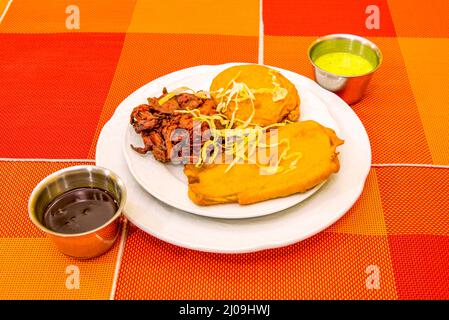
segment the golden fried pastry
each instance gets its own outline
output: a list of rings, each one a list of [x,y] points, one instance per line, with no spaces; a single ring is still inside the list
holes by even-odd
[[[339,164],[336,148],[344,142],[336,136],[333,130],[325,127],[314,121],[304,121],[286,125],[277,128],[277,154],[280,155],[277,170],[273,172],[264,170],[258,163],[252,163],[236,164],[229,169],[229,164],[211,164],[197,167],[193,164],[185,165],[184,172],[188,178],[189,184],[188,194],[191,200],[198,205],[209,205],[234,202],[241,204],[249,204],[275,198],[283,197],[307,191],[325,180],[333,173],[338,172]]]
[[[286,119],[296,122],[299,118],[299,111],[300,99],[297,91],[295,87],[290,81],[277,71],[261,65],[251,64],[231,67],[223,71],[214,78],[210,88],[211,96],[217,104],[217,110],[222,112],[230,119],[236,118],[235,127],[247,121],[254,125],[265,126],[275,123],[281,122]]]

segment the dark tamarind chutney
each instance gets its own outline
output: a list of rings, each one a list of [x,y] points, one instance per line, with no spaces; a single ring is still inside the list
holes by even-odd
[[[43,215],[43,225],[47,228],[58,233],[71,234],[81,233],[93,230],[103,225],[113,217],[117,211],[118,207],[117,202],[109,192],[98,188],[83,187],[71,190],[56,197],[45,209]]]

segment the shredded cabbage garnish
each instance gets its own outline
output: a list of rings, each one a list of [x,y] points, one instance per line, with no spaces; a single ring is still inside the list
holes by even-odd
[[[287,96],[288,92],[289,91],[285,88],[281,87],[281,85],[278,81],[276,74],[277,72],[273,70],[270,69],[269,72],[272,77],[272,83],[274,87],[272,90],[272,98],[274,102],[276,102],[282,100]]]
[[[168,93],[164,96],[158,100],[158,104],[161,105],[165,103],[171,99],[175,96],[179,94],[183,93],[187,91],[192,92],[192,94],[193,94],[198,97],[204,99],[208,98],[208,96],[206,92],[201,90],[202,91],[195,91],[192,89],[188,87],[180,87]]]
[[[178,110],[175,112],[191,114],[194,120],[204,122],[208,125],[212,140],[206,141],[201,148],[199,156],[195,166],[199,167],[205,164],[212,164],[223,149],[226,155],[232,155],[233,159],[226,169],[225,173],[229,171],[234,165],[242,161],[257,165],[264,173],[269,174],[287,173],[295,169],[298,162],[302,155],[300,152],[289,153],[290,149],[290,140],[284,139],[279,142],[267,144],[259,140],[266,133],[268,129],[285,125],[291,122],[287,120],[281,123],[277,123],[264,127],[256,125],[251,122],[255,114],[255,107],[254,102],[256,99],[255,94],[272,94],[272,98],[274,102],[284,99],[288,93],[287,89],[281,87],[276,76],[277,71],[269,70],[272,77],[273,88],[266,88],[250,89],[246,83],[234,81],[238,78],[240,73],[230,80],[225,88],[221,88],[214,92],[220,101],[217,105],[217,114],[211,115],[204,115],[200,113],[198,109],[188,110]],[[261,164],[252,159],[258,149],[278,147],[282,145],[285,146],[275,164],[271,164],[271,158],[268,164]],[[208,94],[204,91],[200,91],[196,92],[188,87],[181,87],[168,93],[157,102],[161,105],[175,96],[186,91],[190,91],[195,95],[203,99],[208,98]],[[245,120],[237,119],[236,115],[239,108],[239,102],[249,100],[252,108],[249,117]],[[234,108],[230,118],[224,115],[228,107],[234,101]],[[232,137],[238,141],[231,144],[222,145],[222,140]],[[280,165],[282,161],[292,159],[287,168]],[[219,123],[223,129],[217,129],[216,123]]]
[[[286,139],[276,142],[265,143],[262,139],[270,128],[272,128],[286,125],[286,122],[273,124],[265,127],[256,126],[244,129],[232,128],[228,127],[231,120],[222,114],[209,115],[201,115],[198,109],[192,110],[180,110],[177,112],[187,113],[191,114],[195,120],[207,123],[209,128],[212,140],[206,141],[203,145],[199,156],[195,166],[200,167],[204,164],[213,164],[222,150],[225,156],[231,155],[233,159],[226,169],[225,173],[238,163],[246,163],[253,164],[259,167],[264,174],[270,174],[287,173],[295,169],[299,160],[303,155],[299,152],[290,152],[290,141]],[[270,159],[269,164],[262,164],[253,159],[257,150],[268,149],[282,146],[283,150],[274,165]],[[281,166],[281,162],[293,159],[287,167]],[[237,141],[231,143],[226,143],[228,138],[232,138]],[[224,129],[218,129],[215,122],[218,121]],[[225,143],[223,146],[223,139]]]

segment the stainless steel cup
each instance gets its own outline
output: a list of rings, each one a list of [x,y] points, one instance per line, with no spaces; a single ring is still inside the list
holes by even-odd
[[[54,242],[57,248],[66,255],[77,258],[86,259],[95,257],[104,253],[110,249],[118,237],[120,226],[120,219],[126,200],[126,189],[123,182],[116,174],[109,170],[101,167],[88,165],[77,166],[69,167],[53,173],[45,178],[35,187],[30,196],[28,206],[30,219],[35,225],[46,233]],[[104,190],[110,192],[118,203],[118,207],[117,211],[112,218],[103,225],[93,230],[76,234],[64,234],[53,231],[45,227],[42,222],[44,212],[49,203],[58,196],[66,192],[81,187],[86,187],[99,188]]]
[[[382,55],[380,50],[374,43],[367,39],[362,37],[350,34],[333,34],[319,38],[313,42],[309,48],[308,53],[309,58],[314,68],[315,81],[324,88],[337,94],[345,101],[350,104],[360,101],[364,95],[369,82],[373,74],[379,67],[382,61]],[[370,62],[374,68],[368,73],[356,76],[347,76],[335,74],[319,68],[315,63],[316,59],[322,55],[336,52],[349,52],[361,56]]]

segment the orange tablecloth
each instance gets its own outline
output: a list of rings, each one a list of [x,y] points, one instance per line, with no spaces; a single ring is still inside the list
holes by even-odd
[[[340,0],[264,0],[261,6],[258,0],[200,1],[169,0],[165,1],[90,1],[86,0],[50,1],[0,0],[0,299],[109,299],[182,299],[211,298],[230,299],[329,298],[372,299],[449,298],[449,91],[447,85],[449,70],[449,2],[445,0],[420,1],[416,0]],[[129,225],[123,236],[123,247],[118,244],[106,255],[91,261],[79,261],[68,258],[56,251],[48,239],[28,221],[26,204],[29,194],[36,183],[51,172],[70,165],[93,162],[98,134],[120,101],[142,85],[166,73],[194,65],[223,63],[237,61],[262,62],[312,76],[306,53],[307,47],[318,35],[345,32],[366,36],[378,44],[384,55],[384,64],[374,75],[365,99],[352,106],[367,129],[372,144],[373,166],[361,198],[341,220],[323,232],[303,242],[283,248],[248,254],[228,255],[197,252],[169,245]],[[68,30],[66,7],[75,4],[80,11],[80,29]],[[380,28],[369,30],[364,23],[370,14],[369,5],[376,5],[380,15]],[[80,288],[67,289],[66,282],[71,265],[79,268]],[[379,287],[366,286],[374,271],[379,277]]]

